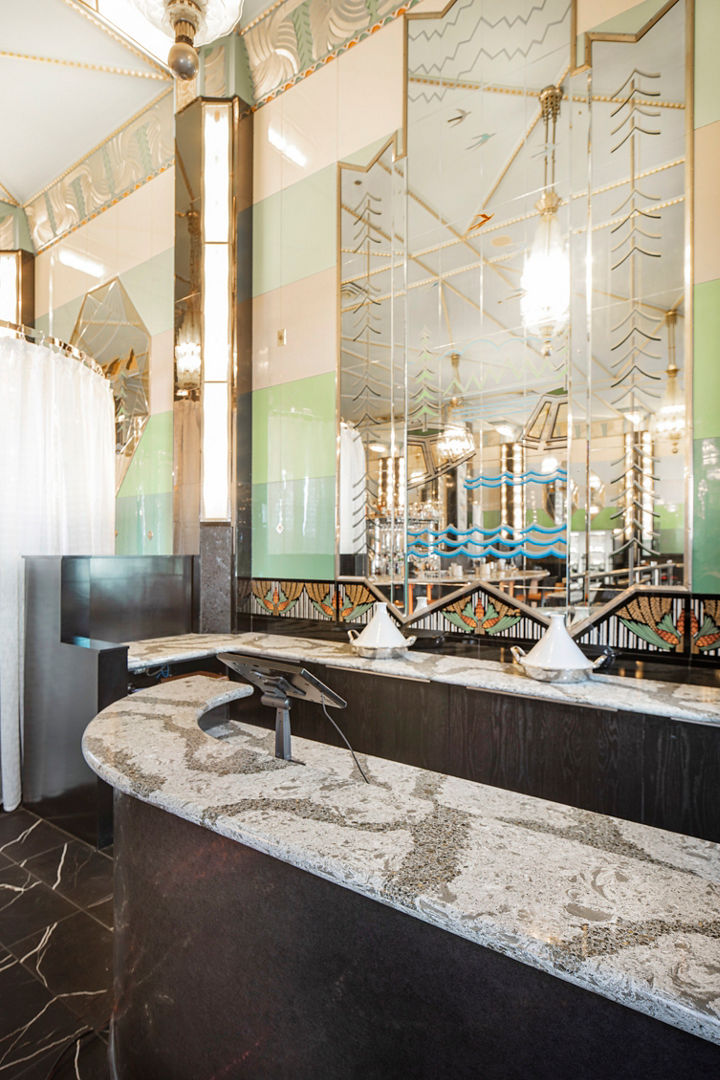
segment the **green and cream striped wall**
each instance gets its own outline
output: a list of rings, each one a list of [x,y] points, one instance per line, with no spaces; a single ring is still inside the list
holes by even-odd
[[[36,327],[63,340],[70,340],[85,293],[118,276],[151,336],[150,383],[150,407],[151,413],[116,499],[116,554],[173,554],[173,452],[174,168],[169,168],[38,254],[36,261]],[[64,250],[85,258],[90,272],[86,272],[61,261]]]
[[[720,533],[720,215],[717,210],[720,185],[720,67],[717,55],[720,38],[720,4],[715,0],[695,0],[694,173],[694,271],[693,322],[694,344],[693,369],[693,540],[692,585],[695,592],[720,593],[720,564],[718,560],[718,537]]]
[[[337,276],[338,238],[337,165],[391,134],[402,122],[403,86],[403,23],[399,18],[256,111],[254,134],[253,282],[253,450],[252,473],[253,530],[252,574],[259,578],[333,578],[335,566],[336,427],[338,323]]]

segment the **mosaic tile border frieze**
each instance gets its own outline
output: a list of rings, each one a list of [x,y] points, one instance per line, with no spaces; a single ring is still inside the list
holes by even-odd
[[[205,92],[239,93],[244,98],[250,83],[253,106],[257,107],[270,101],[416,6],[421,0],[406,0],[402,3],[392,0],[339,0],[331,6],[323,0],[287,0],[264,14],[240,32],[225,39],[221,48],[228,56],[228,63],[221,59],[218,44],[201,51]],[[232,68],[236,69],[234,87],[226,76]]]
[[[468,584],[406,617],[376,584],[362,577],[322,581],[243,579],[237,582],[237,609],[239,614],[270,616],[361,627],[371,619],[375,602],[387,602],[389,614],[399,626],[411,632],[418,630],[439,634],[462,635],[528,643],[540,640],[548,624],[545,611],[531,607],[489,584]],[[618,597],[614,604],[570,630],[578,644],[641,656],[653,655],[688,660],[693,657],[720,660],[720,597],[690,593],[679,589],[656,589],[640,586]]]
[[[36,253],[41,251],[111,207],[174,164],[174,129],[173,92],[171,87],[107,140],[31,200],[25,208]]]

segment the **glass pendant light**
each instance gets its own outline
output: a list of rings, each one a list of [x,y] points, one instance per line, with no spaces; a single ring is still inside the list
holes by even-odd
[[[545,180],[543,195],[536,205],[540,218],[532,246],[526,257],[521,282],[522,295],[521,306],[523,324],[528,332],[539,335],[543,340],[543,355],[550,355],[552,339],[564,329],[568,319],[570,291],[568,255],[557,217],[560,200],[554,189],[555,169],[556,125],[562,98],[562,89],[552,85],[544,88],[540,95],[541,113],[545,129]]]
[[[228,34],[234,27],[241,16],[244,0],[133,0],[134,4],[151,24],[164,31],[171,31],[175,37],[175,44],[171,47],[168,59],[168,65],[177,77],[184,80],[191,79],[197,74],[198,62],[196,46],[206,44]]]

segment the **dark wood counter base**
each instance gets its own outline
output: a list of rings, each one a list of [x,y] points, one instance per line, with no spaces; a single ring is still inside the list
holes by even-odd
[[[720,1072],[720,1047],[406,915],[116,791],[115,968],[114,1054],[118,1080],[400,1080],[666,1080],[715,1078]]]

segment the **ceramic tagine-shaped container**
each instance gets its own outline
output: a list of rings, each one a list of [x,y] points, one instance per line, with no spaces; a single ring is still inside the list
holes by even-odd
[[[352,647],[359,655],[376,658],[387,657],[404,653],[416,641],[415,637],[406,638],[391,618],[388,612],[386,603],[376,603],[374,607],[374,614],[371,620],[360,633],[354,629],[350,629],[348,633]]]
[[[538,643],[526,655],[522,648],[515,646],[511,648],[514,661],[528,676],[541,681],[575,682],[585,680],[595,667],[599,666],[606,658],[601,655],[594,663],[587,659],[570,635],[566,627],[564,614],[550,614],[550,625]]]

